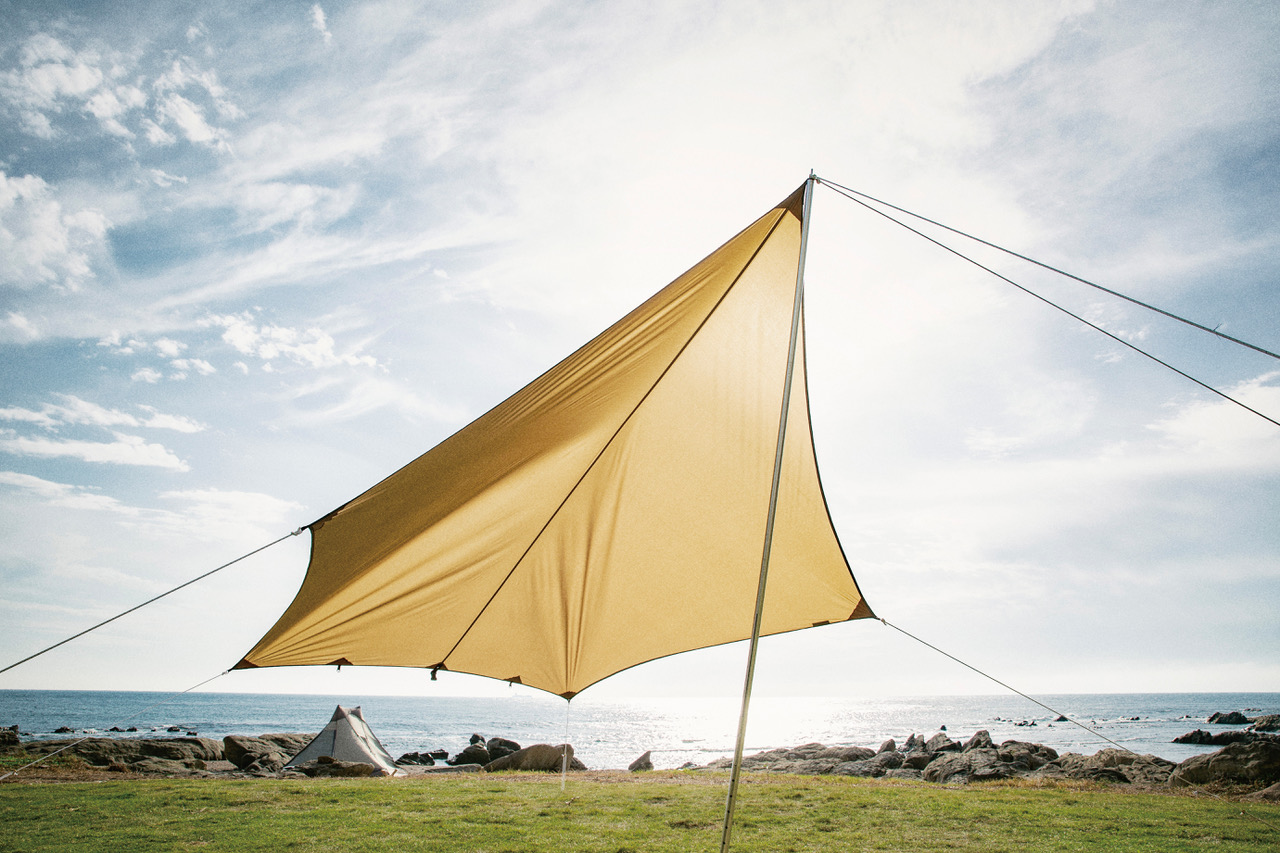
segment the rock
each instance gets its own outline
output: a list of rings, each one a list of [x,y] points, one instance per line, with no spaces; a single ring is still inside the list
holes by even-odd
[[[904,758],[903,768],[922,770],[938,757],[938,753],[925,752],[924,751],[907,753]]]
[[[91,765],[106,767],[114,763],[130,764],[146,757],[152,757],[180,761],[194,759],[209,761],[223,760],[223,747],[219,742],[208,738],[117,739],[109,738],[88,738],[77,742],[65,740],[35,741],[25,744],[26,752],[35,755],[45,755],[66,747],[68,752],[78,756]]]
[[[488,765],[492,759],[485,747],[476,743],[472,743],[447,762],[451,765],[473,764],[482,765]]]
[[[1244,800],[1255,801],[1280,802],[1280,783],[1276,783],[1266,788],[1243,797]]]
[[[890,738],[882,743],[877,752],[878,753],[893,752],[897,750],[895,739]]]
[[[396,765],[434,766],[436,761],[428,754],[417,752],[403,754],[400,758],[395,760]]]
[[[573,756],[573,746],[564,744],[558,745],[536,744],[521,749],[494,761],[487,763],[484,768],[488,772],[495,772],[504,770],[558,772],[562,769],[566,749],[569,757],[571,769],[585,769]],[[576,763],[577,767],[572,766]]]
[[[262,738],[238,735],[227,735],[223,740],[225,760],[229,761],[242,770],[264,758],[279,758],[282,766],[292,755],[286,753],[275,743]]]
[[[1060,775],[1073,778],[1153,785],[1166,783],[1175,763],[1150,755],[1137,755],[1124,750],[1109,748],[1090,756],[1071,753],[1064,754],[1044,767],[1042,774],[1046,776]]]
[[[511,740],[499,737],[492,737],[484,744],[492,761],[519,750],[521,748],[520,744]]]
[[[0,748],[12,748],[21,746],[21,741],[17,731],[10,728],[0,729]]]
[[[169,726],[167,729],[168,732],[173,733],[177,733],[182,731],[181,727],[175,726]]]
[[[468,741],[472,745],[479,745],[484,746],[486,742],[485,736],[477,733],[473,733]]]
[[[245,772],[260,776],[277,774],[284,769],[287,758],[278,752],[259,756],[252,762],[241,768]]]
[[[975,749],[994,749],[994,745],[987,730],[979,730],[966,742],[961,749],[962,752],[969,752]]]
[[[1059,723],[1070,722],[1070,720],[1064,715],[1060,715],[1055,718],[1054,722]]]
[[[1253,719],[1247,730],[1258,732],[1280,732],[1280,714],[1272,714],[1258,717]]]
[[[54,730],[54,734],[67,734],[74,733],[75,730],[70,727],[63,725]]]
[[[339,761],[328,756],[323,756],[319,758],[290,768],[311,777],[366,777],[375,775],[379,770],[376,766],[368,763]]]
[[[1036,770],[1055,760],[1059,757],[1057,752],[1051,748],[1043,745],[1013,740],[1002,742],[997,751],[999,760],[1009,765],[1013,769],[1020,772],[1027,772]]]
[[[961,745],[951,740],[947,735],[940,732],[928,740],[925,746],[926,750],[930,752],[939,752],[959,750]]]
[[[891,771],[902,768],[905,760],[903,755],[895,751],[877,752],[873,757],[867,759],[843,762],[826,771],[836,775],[843,775],[878,778],[886,775]]]
[[[1233,730],[1216,733],[1198,729],[1173,739],[1172,743],[1224,746],[1239,742],[1248,742],[1261,738],[1260,734],[1250,731]]]
[[[113,733],[123,733],[123,729],[118,726],[113,726],[106,731]]]
[[[921,776],[926,781],[938,783],[979,781],[1006,778],[1017,774],[1009,764],[1000,761],[997,750],[990,748],[976,748],[966,752],[952,753],[940,756],[926,767]]]
[[[427,753],[433,760],[442,761],[448,759],[448,751],[441,749],[433,750]]]
[[[633,772],[650,771],[654,769],[651,759],[651,751],[647,751],[628,765],[628,771]]]
[[[904,744],[903,751],[908,753],[919,752],[923,752],[926,747],[924,738],[921,735],[913,733]]]
[[[1280,743],[1270,740],[1261,740],[1250,743],[1238,743],[1229,745],[1216,752],[1192,757],[1178,764],[1168,779],[1169,785],[1202,784],[1213,782],[1227,782],[1251,784],[1269,784],[1280,782]]]
[[[1206,721],[1210,724],[1235,725],[1247,725],[1250,721],[1243,714],[1237,711],[1230,712],[1217,712],[1211,715]]]

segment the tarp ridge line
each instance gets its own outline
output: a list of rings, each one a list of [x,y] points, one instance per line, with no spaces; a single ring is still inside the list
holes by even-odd
[[[489,598],[441,661],[445,663],[478,622],[515,572],[589,474],[644,403],[659,385],[730,294],[784,220],[788,210],[776,206],[777,218],[724,292],[645,393],[622,421],[554,510]],[[744,232],[740,232],[725,243],[731,242]]]
[[[1280,359],[1280,355],[1264,348],[1168,311],[1054,266],[969,233],[862,192],[824,179],[818,181],[843,194],[852,194],[885,206],[963,237],[1083,284],[1202,331],[1276,359]]]
[[[1049,306],[1091,328],[1118,343],[1194,383],[1202,388],[1279,427],[1280,421],[1265,414],[1223,391],[1193,376],[1119,336],[1075,313],[1040,294],[972,258],[955,248],[903,222],[847,192],[828,184],[839,194],[943,249]]]

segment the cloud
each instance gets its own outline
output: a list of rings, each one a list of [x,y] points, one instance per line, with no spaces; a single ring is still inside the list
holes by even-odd
[[[190,471],[190,466],[162,445],[146,443],[141,437],[115,433],[115,440],[111,442],[98,442],[72,439],[62,440],[49,438],[16,436],[11,434],[0,437],[0,451],[21,455],[48,458],[72,458],[87,462],[161,468],[182,472]]]
[[[202,376],[212,375],[217,372],[215,367],[207,361],[202,359],[184,359],[173,359],[170,364],[175,371],[170,378],[177,379],[185,379],[192,370]]]
[[[39,177],[31,175],[11,177],[0,171],[0,284],[28,289],[47,284],[74,291],[93,276],[91,259],[105,252],[105,238],[111,223],[101,212],[93,209],[65,210],[52,187]]]
[[[162,356],[168,358],[177,358],[188,346],[184,343],[163,337],[156,340],[153,345],[158,353]]]
[[[377,367],[379,362],[372,356],[359,354],[358,348],[344,353],[337,353],[335,339],[323,330],[312,328],[301,330],[270,324],[259,325],[251,314],[247,312],[239,315],[213,315],[202,321],[202,325],[223,328],[222,339],[242,354],[255,356],[269,363],[277,359],[284,359],[305,367],[322,368],[337,366]]]
[[[17,312],[9,311],[4,321],[4,325],[12,329],[16,334],[17,339],[24,342],[38,340],[41,336],[39,329],[23,314]]]
[[[110,409],[69,394],[56,394],[62,404],[46,404],[38,411],[16,407],[0,409],[0,421],[22,422],[29,423],[51,430],[66,425],[84,425],[104,428],[125,427],[139,427],[165,429],[186,433],[204,431],[205,426],[189,418],[161,413],[151,406],[139,406],[147,415],[141,418],[117,409]]]
[[[137,515],[139,510],[122,504],[116,499],[83,487],[49,481],[35,476],[13,472],[0,471],[0,484],[23,490],[36,495],[50,505],[68,509],[117,512],[128,515]]]
[[[326,16],[324,11],[319,4],[314,4],[311,8],[310,13],[312,25],[315,30],[321,34],[325,45],[330,45],[332,41],[332,35],[327,27]]]
[[[145,367],[137,370],[130,377],[132,381],[152,384],[156,384],[164,376],[158,371],[149,367]]]

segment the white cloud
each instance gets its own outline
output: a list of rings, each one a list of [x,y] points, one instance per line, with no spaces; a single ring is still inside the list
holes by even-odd
[[[48,458],[73,458],[88,462],[162,468],[183,472],[190,471],[190,466],[160,444],[150,444],[140,437],[117,433],[113,442],[99,442],[70,439],[66,440],[8,435],[0,438],[0,451],[21,455]]]
[[[53,188],[37,176],[10,177],[0,170],[0,283],[28,289],[41,285],[51,285],[74,290],[93,276],[91,259],[105,252],[104,239],[111,224],[101,212],[90,209],[65,211]]]
[[[131,376],[131,381],[153,384],[158,383],[163,376],[159,371],[149,367],[144,367],[134,372]]]
[[[138,511],[134,508],[123,505],[116,499],[82,487],[54,482],[30,475],[13,472],[0,471],[0,483],[35,494],[50,505],[68,509],[118,512],[129,515],[136,515]]]
[[[215,367],[207,361],[202,359],[174,359],[170,363],[174,370],[181,374],[181,378],[185,378],[189,371],[194,371],[200,375],[205,376],[211,375],[217,372]]]
[[[185,433],[197,432],[205,429],[204,425],[189,418],[162,413],[150,406],[138,406],[147,416],[140,418],[117,409],[110,409],[69,394],[56,394],[62,404],[46,404],[38,411],[16,407],[0,409],[0,421],[24,422],[34,424],[46,429],[53,429],[65,425],[83,425],[109,428],[122,426],[167,429]]]
[[[305,367],[322,368],[342,365],[369,367],[378,367],[377,360],[372,356],[359,354],[358,349],[344,353],[337,353],[335,340],[328,333],[316,328],[301,330],[270,324],[258,325],[250,313],[238,315],[217,315],[207,318],[202,324],[224,328],[222,339],[241,353],[255,356],[266,362],[283,358]]]
[[[310,13],[312,25],[315,30],[321,34],[325,45],[331,44],[332,40],[332,35],[328,29],[325,12],[319,4],[314,4],[311,8]]]
[[[3,324],[14,330],[16,339],[25,342],[37,340],[41,337],[39,329],[24,315],[18,312],[9,311]]]
[[[160,355],[167,358],[177,358],[188,346],[184,343],[163,337],[156,340],[153,345]]]

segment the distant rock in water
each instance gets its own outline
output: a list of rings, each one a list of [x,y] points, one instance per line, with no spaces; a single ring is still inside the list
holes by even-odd
[[[650,771],[654,769],[651,759],[651,751],[646,751],[645,753],[633,761],[628,767],[629,772],[635,772]]]
[[[1211,724],[1232,725],[1246,725],[1251,721],[1243,714],[1237,711],[1230,712],[1217,712],[1213,714],[1207,719],[1207,723]]]
[[[1248,728],[1249,730],[1259,732],[1280,732],[1280,714],[1272,714],[1254,718]]]

